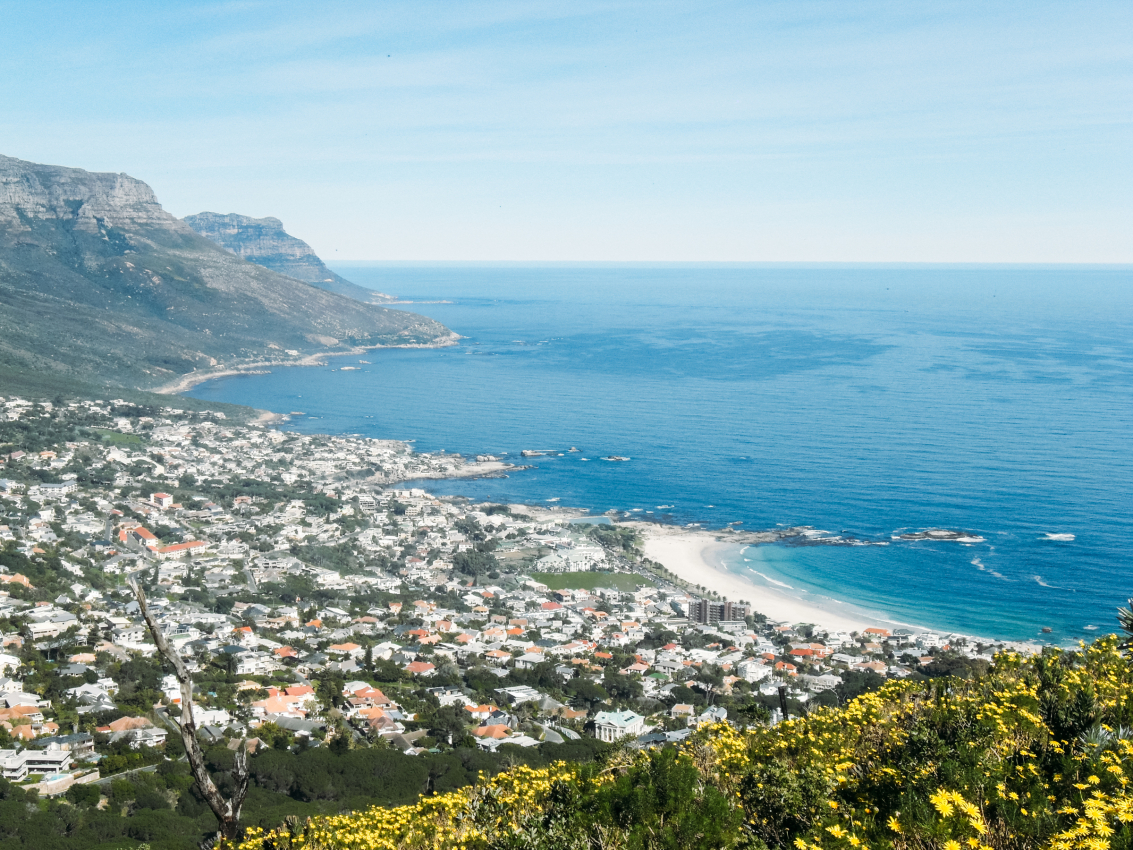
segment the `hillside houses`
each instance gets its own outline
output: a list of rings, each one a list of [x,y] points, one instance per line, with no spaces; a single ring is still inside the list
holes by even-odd
[[[775,715],[781,687],[792,706],[840,701],[846,682],[871,684],[920,670],[945,653],[980,661],[989,651],[961,638],[923,633],[828,634],[805,624],[769,623],[757,617],[700,623],[687,616],[701,607],[697,596],[625,555],[602,547],[571,510],[478,504],[396,484],[460,471],[463,460],[451,455],[418,455],[403,443],[294,433],[239,425],[173,408],[140,410],[123,402],[78,402],[63,408],[2,398],[2,422],[70,424],[72,441],[29,451],[7,450],[0,468],[0,540],[13,565],[0,574],[0,724],[19,744],[2,769],[23,776],[32,743],[66,737],[59,711],[91,741],[92,753],[76,753],[64,771],[78,775],[113,744],[155,757],[183,711],[181,686],[156,664],[155,646],[123,578],[137,575],[167,641],[200,678],[193,698],[202,737],[234,745],[264,729],[295,746],[321,746],[345,733],[355,746],[388,745],[410,752],[466,746],[489,750],[585,737],[654,746],[677,740],[693,724]],[[149,725],[113,728],[139,716]]]

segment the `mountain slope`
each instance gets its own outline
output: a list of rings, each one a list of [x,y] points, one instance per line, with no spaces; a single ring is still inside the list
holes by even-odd
[[[199,234],[249,261],[305,282],[316,287],[368,303],[380,303],[392,301],[393,297],[354,284],[329,269],[306,242],[286,233],[280,220],[272,217],[258,219],[243,215],[203,212],[195,215],[186,216],[183,221]]]
[[[0,367],[46,371],[55,375],[149,388],[191,371],[269,359],[285,362],[295,359],[286,350],[302,353],[355,346],[449,344],[455,337],[433,319],[347,299],[246,261],[211,242],[162,209],[149,186],[125,174],[103,174],[0,157]]]

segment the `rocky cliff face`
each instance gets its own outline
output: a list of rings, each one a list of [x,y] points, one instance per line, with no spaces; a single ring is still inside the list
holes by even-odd
[[[447,329],[426,317],[351,300],[249,262],[216,245],[162,209],[149,186],[124,174],[96,174],[77,169],[42,165],[0,156],[0,374],[15,369],[49,370],[62,375],[148,388],[197,369],[272,358],[287,361],[286,350],[303,352],[360,345],[443,344],[453,338]]]
[[[369,303],[381,303],[393,300],[391,296],[361,287],[341,277],[329,269],[307,243],[285,232],[281,220],[271,217],[257,219],[245,215],[203,212],[182,219],[196,232],[219,245],[254,263],[301,280],[319,288]]]
[[[98,234],[107,226],[162,225],[174,218],[163,210],[149,186],[125,174],[92,173],[81,170],[31,163],[0,155],[0,236],[1,244],[11,244],[13,239],[28,238],[35,221],[55,221],[80,232]]]

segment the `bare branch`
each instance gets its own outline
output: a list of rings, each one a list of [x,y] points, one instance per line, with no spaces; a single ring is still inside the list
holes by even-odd
[[[171,648],[148,606],[146,598],[137,581],[135,574],[129,574],[126,581],[138,601],[140,610],[160,655],[172,666],[180,687],[182,712],[179,727],[191,770],[203,797],[219,821],[219,833],[224,839],[238,838],[242,806],[248,790],[249,780],[246,747],[240,746],[236,751],[233,775],[235,786],[231,800],[225,800],[217,788],[206,767],[204,755],[197,738],[197,728],[194,716],[193,685],[191,674],[180,655]]]

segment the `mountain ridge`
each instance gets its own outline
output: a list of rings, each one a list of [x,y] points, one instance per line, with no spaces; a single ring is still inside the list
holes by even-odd
[[[164,210],[149,185],[124,173],[101,173],[28,162],[0,155],[0,370],[24,370],[97,383],[146,389],[170,383],[183,375],[218,368],[238,368],[244,363],[283,365],[314,353],[380,346],[453,344],[456,335],[427,317],[352,300],[244,260],[195,232],[190,226]]]
[[[362,287],[330,270],[306,242],[286,232],[281,221],[274,217],[256,218],[236,213],[222,214],[211,212],[192,214],[181,219],[199,234],[249,261],[297,279],[316,287],[368,303],[387,303],[396,299],[392,296]]]

